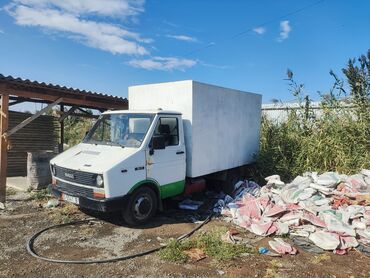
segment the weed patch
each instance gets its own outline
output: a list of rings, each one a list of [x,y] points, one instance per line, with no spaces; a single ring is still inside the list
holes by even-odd
[[[78,207],[72,204],[66,204],[61,207],[56,208],[52,210],[51,215],[51,219],[54,224],[58,224],[67,223],[73,220],[72,217],[74,215],[78,213]]]
[[[184,246],[184,242],[179,242],[175,240],[171,240],[165,248],[159,251],[158,255],[159,253],[160,258],[166,261],[173,262],[181,263],[186,262],[187,258],[187,257],[183,252],[184,250],[191,249]]]
[[[254,251],[242,244],[232,244],[222,241],[221,236],[225,231],[218,230],[213,232],[207,233],[206,232],[195,236],[192,238],[184,240],[179,242],[175,240],[170,241],[166,248],[159,251],[159,256],[164,260],[174,262],[183,262],[187,261],[187,256],[183,252],[184,250],[188,250],[192,248],[197,248],[203,250],[206,255],[219,261],[224,261],[233,259],[239,256],[244,253],[250,253]]]
[[[50,199],[52,197],[48,188],[44,189],[34,191],[31,191],[31,193],[30,195],[31,199],[38,201],[44,201]]]
[[[16,194],[17,192],[14,188],[8,187],[6,189],[6,196],[11,196]]]

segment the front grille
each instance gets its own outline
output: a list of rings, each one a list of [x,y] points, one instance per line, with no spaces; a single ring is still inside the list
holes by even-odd
[[[86,197],[93,198],[93,189],[91,188],[87,188],[66,183],[58,180],[57,183],[57,188],[64,193],[69,194],[75,196],[81,196]]]
[[[69,169],[58,166],[55,166],[56,173],[56,177],[64,180],[84,185],[91,186],[96,186],[96,174],[92,173],[74,170]]]

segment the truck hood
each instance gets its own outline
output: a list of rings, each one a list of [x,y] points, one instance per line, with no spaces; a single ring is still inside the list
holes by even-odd
[[[102,173],[108,170],[114,166],[118,163],[126,159],[135,153],[140,149],[136,148],[123,148],[119,146],[98,145],[81,143],[65,151],[54,158],[49,163],[65,168],[82,171],[97,173]]]

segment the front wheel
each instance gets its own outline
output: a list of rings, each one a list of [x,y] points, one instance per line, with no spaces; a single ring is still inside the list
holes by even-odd
[[[122,212],[122,215],[127,224],[133,226],[143,224],[147,222],[150,218],[154,216],[157,210],[158,204],[157,197],[155,193],[151,188],[147,187],[141,187],[133,192],[129,198],[127,203]]]

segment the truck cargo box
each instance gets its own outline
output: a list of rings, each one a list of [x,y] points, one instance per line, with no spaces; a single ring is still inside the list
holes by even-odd
[[[187,172],[187,177],[197,177],[248,164],[254,161],[259,149],[259,142],[261,115],[261,95],[210,85],[190,80],[182,81],[135,86],[129,87],[129,110],[151,110],[161,108],[165,110],[173,110],[182,112],[185,132]]]

